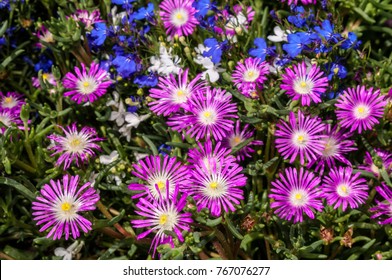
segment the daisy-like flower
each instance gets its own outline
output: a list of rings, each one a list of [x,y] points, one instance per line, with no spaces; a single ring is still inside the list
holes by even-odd
[[[83,186],[79,187],[79,176],[74,176],[64,175],[62,180],[51,180],[49,184],[45,184],[41,190],[40,194],[32,204],[34,220],[37,221],[37,225],[43,225],[40,230],[40,233],[50,228],[47,238],[51,237],[55,240],[60,239],[64,233],[66,241],[71,234],[74,239],[80,237],[80,230],[86,233],[92,229],[92,223],[87,219],[80,215],[80,212],[84,212],[94,210],[96,202],[99,200],[99,196],[95,189],[90,186],[90,182],[85,183]]]
[[[380,175],[380,170],[378,166],[380,166],[384,167],[387,173],[390,174],[392,173],[392,153],[379,149],[375,149],[375,153],[379,158],[378,162],[374,162],[372,155],[368,152],[366,152],[364,159],[364,164],[359,166],[359,168],[366,171],[371,172],[377,177],[381,176]]]
[[[94,150],[101,151],[99,145],[95,143],[105,139],[97,137],[97,133],[94,128],[88,127],[83,127],[79,132],[76,124],[75,123],[65,128],[61,127],[65,135],[66,136],[62,136],[54,134],[48,136],[48,138],[54,142],[54,145],[47,149],[51,150],[55,150],[52,156],[59,154],[61,154],[56,163],[57,166],[64,165],[64,170],[68,169],[73,161],[78,166],[82,163],[86,162],[90,159],[88,158],[96,156]]]
[[[182,36],[186,36],[192,34],[198,23],[199,23],[195,16],[196,10],[192,5],[194,1],[192,0],[165,0],[159,5],[160,9],[160,16],[164,24],[166,30],[166,34],[170,36],[176,36],[174,35]]]
[[[326,165],[330,168],[334,167],[336,164],[336,160],[347,165],[351,166],[351,162],[344,157],[344,153],[345,154],[358,149],[355,146],[355,141],[347,139],[351,136],[351,133],[347,133],[336,126],[332,127],[331,123],[325,126],[324,136],[325,134],[324,144],[324,148],[321,153],[316,160],[311,161],[307,167],[310,167],[316,164],[315,170],[323,173]]]
[[[293,223],[302,222],[304,213],[311,219],[315,218],[314,211],[322,211],[323,206],[319,192],[318,187],[321,181],[320,179],[311,172],[305,170],[301,167],[298,174],[297,169],[289,167],[284,170],[284,174],[280,172],[279,177],[280,178],[272,182],[271,194],[268,196],[274,200],[271,204],[271,208],[275,208],[274,213],[279,217],[288,221],[293,220]]]
[[[282,121],[276,125],[277,129],[275,133],[276,138],[275,143],[278,150],[282,155],[286,159],[290,158],[290,163],[294,162],[299,153],[301,165],[305,163],[305,159],[309,162],[317,159],[325,148],[325,141],[322,139],[326,137],[320,134],[325,130],[325,126],[318,118],[306,117],[299,109],[297,119],[292,111],[289,115],[289,121],[287,122]]]
[[[306,105],[310,105],[311,101],[317,103],[321,102],[321,94],[325,93],[328,85],[328,79],[320,69],[317,65],[314,64],[308,68],[305,62],[303,62],[296,65],[293,65],[293,69],[289,68],[286,68],[286,72],[282,75],[283,81],[282,79],[281,89],[286,90],[286,94],[287,94],[294,100],[301,100],[302,106]]]
[[[237,120],[235,127],[228,135],[223,141],[224,145],[231,150],[248,139],[252,137],[254,133],[254,129],[249,129],[249,125],[247,123],[241,130],[241,124],[239,120]],[[253,157],[250,155],[256,151],[250,146],[256,146],[261,145],[264,143],[259,140],[253,140],[236,152],[236,157],[238,161],[243,161],[247,157]]]
[[[0,109],[13,111],[17,114],[19,113],[22,106],[22,105],[26,103],[22,100],[23,96],[21,94],[14,92],[9,92],[6,94],[2,94],[4,93],[0,92]]]
[[[190,231],[190,225],[193,221],[191,217],[192,213],[182,213],[182,211],[186,205],[187,201],[187,194],[183,194],[179,195],[179,187],[177,186],[173,187],[168,184],[162,190],[164,194],[162,194],[158,187],[157,191],[160,199],[147,200],[142,197],[136,205],[137,209],[135,212],[139,215],[147,219],[133,220],[131,222],[135,228],[148,228],[146,231],[138,235],[137,239],[143,239],[151,233],[156,233],[151,244],[150,251],[153,250],[153,257],[155,257],[155,253],[158,246],[164,244],[169,244],[174,248],[173,236],[166,234],[165,231],[170,231],[175,233],[179,241],[183,242],[184,238],[181,231]],[[173,190],[173,194],[170,195],[171,190]]]
[[[53,86],[56,86],[57,84],[57,82],[53,74],[51,73],[43,73],[42,76],[42,80],[43,82]],[[32,77],[32,85],[36,88],[41,88],[41,86],[40,82],[39,77]],[[49,92],[51,91],[50,89]]]
[[[133,165],[134,171],[131,173],[138,178],[142,179],[143,183],[132,183],[127,187],[133,191],[139,192],[131,197],[134,199],[147,196],[147,199],[152,200],[159,200],[161,191],[163,197],[166,198],[166,191],[164,191],[166,186],[167,181],[170,187],[169,191],[169,195],[172,196],[174,192],[174,186],[178,186],[182,192],[184,187],[188,185],[190,181],[189,180],[190,175],[187,167],[173,157],[166,155],[163,157],[157,155],[152,157],[152,155],[138,161],[138,163]]]
[[[238,205],[243,198],[243,192],[242,187],[246,185],[246,179],[245,175],[241,174],[242,168],[238,164],[231,162],[228,164],[222,159],[215,163],[211,162],[209,166],[203,163],[196,165],[192,171],[192,184],[189,185],[187,191],[189,195],[193,197],[197,205],[198,211],[200,211],[204,208],[209,208],[211,215],[218,217],[221,216],[223,207],[224,212],[235,211],[234,205]]]
[[[225,165],[229,165],[235,162],[234,156],[230,155],[230,150],[223,147],[222,142],[217,142],[214,148],[212,142],[213,141],[208,140],[204,143],[198,142],[198,148],[194,148],[189,150],[188,155],[188,162],[192,165],[189,167],[193,168],[197,165],[205,165],[207,169],[211,172],[213,166],[219,165],[223,161]]]
[[[79,104],[83,102],[89,101],[91,103],[93,102],[106,93],[107,89],[112,83],[109,79],[109,73],[104,70],[99,68],[99,64],[92,62],[89,71],[86,71],[86,67],[82,62],[82,71],[76,67],[74,68],[76,76],[72,73],[67,73],[63,81],[63,86],[71,90],[64,93],[64,96],[72,96],[71,99]]]
[[[258,90],[262,89],[264,81],[267,80],[266,76],[269,72],[269,66],[266,62],[262,62],[260,58],[254,58],[250,57],[245,59],[244,63],[238,62],[236,68],[233,72],[232,76],[234,84],[238,89],[241,93],[247,97],[258,98],[257,91]]]
[[[79,21],[83,23],[85,26],[86,30],[91,31],[94,27],[92,26],[96,23],[100,22],[104,22],[100,17],[100,11],[98,10],[94,10],[90,12],[86,10],[77,10],[75,14],[71,15],[71,16],[75,21]]]
[[[51,44],[49,43],[54,43],[55,41],[53,37],[53,34],[43,25],[42,24],[35,34],[39,40],[40,40],[46,43]],[[42,48],[44,47],[44,45],[40,43],[37,44],[37,45]]]
[[[19,114],[14,111],[7,110],[0,108],[0,124],[1,122],[3,127],[0,127],[0,133],[4,133],[5,130],[13,124],[15,124],[21,129],[23,129],[24,128],[22,124],[23,124],[22,120],[20,119]]]
[[[178,112],[180,108],[186,107],[187,102],[190,97],[195,91],[202,90],[206,87],[205,83],[200,82],[200,74],[196,76],[193,80],[188,83],[188,73],[189,69],[183,70],[185,71],[180,70],[177,81],[174,75],[170,74],[170,77],[160,77],[157,87],[150,90],[150,97],[158,100],[149,103],[150,109],[154,112],[159,115],[167,116],[173,113]]]
[[[197,140],[201,138],[209,138],[211,134],[215,140],[222,140],[229,132],[233,127],[234,121],[230,118],[238,118],[236,105],[232,101],[232,96],[221,89],[215,89],[207,88],[206,91],[197,91],[188,101],[188,110],[186,115],[175,115],[168,120],[167,124],[173,129],[179,131],[185,130],[189,135]]]
[[[355,88],[349,88],[340,95],[335,106],[337,107],[336,112],[337,117],[342,127],[349,128],[351,132],[356,131],[360,132],[367,130],[372,129],[374,125],[379,123],[378,118],[383,117],[384,109],[387,103],[384,99],[384,97],[380,95],[380,90],[366,89],[365,86],[358,86]]]
[[[331,170],[328,175],[324,177],[323,181],[322,190],[322,195],[327,201],[328,205],[334,205],[334,210],[340,206],[344,212],[349,205],[353,209],[358,207],[362,204],[364,204],[368,196],[368,186],[366,180],[360,177],[360,173],[353,174],[353,169],[349,167],[344,168],[340,167]]]
[[[388,224],[392,224],[392,189],[383,182],[380,184],[382,185],[375,188],[378,193],[382,196],[383,200],[381,201],[376,200],[377,204],[377,205],[371,208],[370,207],[370,211],[375,213],[369,218],[373,219],[377,219],[379,224],[384,225]]]

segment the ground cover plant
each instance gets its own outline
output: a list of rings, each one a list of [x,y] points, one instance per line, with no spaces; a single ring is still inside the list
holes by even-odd
[[[390,259],[392,255],[392,128],[392,0],[263,0],[226,1],[192,0],[137,1],[131,0],[55,0],[2,0],[0,6],[0,259],[352,259]]]

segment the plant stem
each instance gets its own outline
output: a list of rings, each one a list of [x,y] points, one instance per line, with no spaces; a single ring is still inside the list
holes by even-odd
[[[225,251],[222,247],[221,243],[217,241],[213,241],[213,245],[219,255],[222,259],[226,260],[229,258],[226,255]]]
[[[101,201],[98,201],[96,205],[97,205],[98,209],[102,212],[107,219],[111,220],[113,217],[109,212],[105,206],[103,205]],[[135,236],[125,230],[119,223],[115,223],[114,226],[125,238],[135,238]]]
[[[14,163],[18,168],[33,174],[36,173],[36,169],[32,167],[26,163],[18,159],[16,159]]]
[[[219,241],[222,246],[223,246],[224,252],[228,259],[233,259],[233,257],[231,249],[225,237],[221,231],[217,229],[214,230],[215,235]]]

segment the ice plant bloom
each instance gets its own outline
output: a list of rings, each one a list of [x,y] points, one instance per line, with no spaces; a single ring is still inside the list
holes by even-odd
[[[24,97],[20,94],[15,92],[9,92],[6,94],[2,94],[4,93],[0,92],[0,109],[5,110],[9,110],[14,112],[17,114],[19,113],[22,106],[22,105],[26,103],[22,100],[23,98]]]
[[[165,0],[159,5],[160,9],[160,13],[159,14],[163,22],[164,26],[166,30],[166,34],[173,36],[177,35],[180,36],[186,36],[192,34],[194,30],[199,23],[195,16],[196,10],[192,5],[194,1],[192,0]]]
[[[364,86],[358,86],[355,88],[349,88],[340,95],[335,106],[337,107],[336,112],[337,117],[342,127],[349,128],[351,132],[356,131],[359,133],[366,130],[372,129],[374,125],[379,123],[378,118],[382,117],[384,112],[384,108],[388,102],[380,94],[380,90],[375,90],[371,88],[367,90]]]
[[[176,160],[176,158],[166,155],[162,157],[158,155],[154,156],[151,155],[133,164],[134,171],[131,173],[138,178],[142,179],[142,183],[132,183],[127,187],[133,191],[139,192],[131,197],[134,199],[147,196],[147,199],[152,200],[159,200],[161,195],[166,199],[166,192],[165,188],[168,181],[169,187],[169,195],[172,196],[174,192],[174,186],[178,186],[181,192],[189,183],[189,172],[186,166]]]
[[[200,211],[204,208],[208,208],[213,216],[217,217],[221,216],[223,207],[224,212],[227,213],[231,211],[235,211],[234,205],[238,205],[243,198],[243,192],[242,187],[246,185],[246,177],[240,173],[243,169],[238,164],[231,162],[228,164],[222,159],[215,163],[211,162],[209,166],[203,163],[194,167],[192,171],[192,183],[188,187],[187,191],[189,195],[193,197],[197,205],[198,211]]]
[[[335,166],[337,161],[345,164],[351,166],[351,162],[345,158],[344,154],[346,154],[357,149],[355,146],[355,141],[347,139],[351,136],[351,133],[348,133],[341,129],[336,126],[332,127],[331,123],[325,126],[324,136],[325,134],[324,143],[324,147],[321,153],[316,160],[311,161],[307,167],[310,167],[316,164],[315,170],[323,173],[325,166],[328,166],[329,169]]]
[[[41,190],[40,194],[32,204],[33,216],[38,225],[43,225],[40,230],[40,233],[50,228],[47,238],[51,237],[55,240],[60,239],[64,233],[66,241],[71,234],[74,239],[80,237],[80,230],[86,233],[92,229],[92,223],[87,219],[80,215],[81,212],[91,211],[95,209],[95,203],[99,200],[99,196],[95,189],[91,187],[89,181],[79,188],[79,176],[74,176],[64,175],[62,180],[51,180],[49,184],[45,184]]]
[[[290,163],[294,162],[298,155],[300,156],[300,163],[303,164],[308,161],[316,160],[325,148],[325,143],[322,139],[326,137],[321,134],[325,128],[324,124],[317,118],[313,118],[309,116],[304,116],[302,112],[298,111],[297,119],[292,111],[290,113],[288,122],[281,121],[276,125],[277,129],[275,133],[276,138],[275,143],[278,150],[286,160],[290,157]]]
[[[215,89],[207,88],[205,92],[201,91],[197,91],[189,100],[189,108],[185,115],[178,114],[171,117],[167,123],[172,129],[179,131],[185,130],[186,133],[198,140],[202,138],[208,138],[212,135],[215,140],[222,140],[229,132],[232,128],[234,122],[231,118],[238,118],[237,114],[237,106],[233,103],[231,94],[226,93],[225,90],[214,88]]]
[[[328,175],[324,177],[321,192],[323,197],[327,199],[327,204],[332,206],[333,205],[335,209],[341,206],[344,212],[349,205],[353,209],[358,207],[362,204],[364,204],[368,196],[368,186],[366,180],[360,177],[360,173],[353,174],[353,169],[350,167],[339,167],[331,170]]]
[[[244,63],[238,62],[236,68],[233,72],[232,76],[233,82],[240,92],[247,97],[258,98],[257,90],[261,90],[263,87],[263,83],[267,80],[266,76],[269,72],[269,66],[266,62],[262,62],[261,58],[254,58],[250,57],[245,59]]]
[[[67,73],[63,81],[63,86],[66,88],[72,90],[64,92],[64,96],[71,96],[71,99],[79,104],[83,102],[89,101],[91,103],[93,102],[106,93],[107,89],[112,83],[109,79],[109,73],[99,68],[99,64],[92,62],[90,68],[88,72],[86,70],[86,66],[81,62],[82,70],[76,67],[74,68],[76,76],[72,73]]]
[[[182,214],[182,212],[187,202],[187,194],[179,194],[179,190],[178,186],[174,187],[168,184],[162,189],[163,195],[159,189],[157,189],[158,195],[160,199],[147,200],[142,197],[136,205],[137,210],[135,212],[146,219],[134,220],[130,221],[135,228],[149,228],[145,231],[137,236],[138,240],[143,239],[151,233],[156,233],[151,243],[150,250],[153,250],[153,257],[155,257],[155,253],[158,246],[164,244],[169,244],[174,248],[173,236],[167,234],[165,231],[174,232],[179,241],[183,242],[184,238],[181,231],[190,231],[190,225],[193,221],[191,217],[193,215],[187,212]],[[173,190],[172,195],[168,194]]]
[[[0,125],[1,123],[0,129],[0,133],[4,133],[5,130],[13,124],[17,125],[21,129],[23,129],[23,123],[19,116],[19,114],[18,112],[2,109],[0,107]]]
[[[97,133],[94,128],[88,127],[84,127],[79,131],[75,123],[66,128],[60,127],[66,136],[62,136],[54,134],[49,135],[48,138],[52,140],[55,144],[51,147],[47,149],[51,150],[55,150],[52,156],[59,154],[61,154],[56,163],[57,166],[64,165],[64,170],[68,169],[73,161],[78,166],[82,163],[87,162],[89,158],[95,156],[95,150],[100,150],[99,144],[95,143],[105,139],[97,137]]]
[[[100,17],[100,12],[98,9],[90,12],[86,10],[77,10],[74,15],[73,13],[71,16],[75,21],[79,21],[83,23],[85,26],[86,30],[90,31],[95,27],[93,26],[95,23],[104,22]]]
[[[304,62],[295,65],[293,65],[293,69],[289,68],[286,68],[286,72],[282,75],[283,81],[282,79],[281,89],[286,90],[286,94],[290,96],[294,100],[300,100],[303,107],[305,105],[309,106],[312,101],[316,103],[322,102],[320,96],[326,91],[328,84],[328,79],[320,69],[317,65],[314,64],[308,68]]]
[[[193,80],[188,83],[188,73],[189,69],[183,70],[185,71],[180,70],[177,81],[173,74],[168,77],[160,77],[157,87],[150,90],[150,97],[158,100],[149,103],[150,109],[154,112],[159,115],[167,116],[173,113],[178,112],[180,108],[186,108],[189,97],[196,91],[201,90],[205,90],[206,86],[204,82],[200,82],[200,74],[196,76]]]
[[[225,146],[232,150],[238,145],[246,141],[253,136],[254,130],[249,128],[249,124],[245,124],[245,126],[241,129],[241,122],[237,119],[235,126],[232,130],[224,140],[223,142]],[[238,161],[243,161],[247,157],[252,157],[252,153],[256,151],[250,146],[256,146],[264,144],[259,140],[253,140],[236,152],[236,157]]]
[[[359,169],[365,170],[366,171],[371,172],[377,177],[381,176],[380,175],[380,168],[378,167],[383,167],[389,175],[390,174],[392,173],[392,153],[390,152],[379,149],[375,149],[376,157],[379,157],[379,159],[373,160],[372,155],[368,152],[366,152],[364,159],[364,164],[359,166]]]
[[[371,208],[370,211],[375,213],[369,218],[373,219],[377,219],[379,224],[384,225],[388,224],[392,224],[392,189],[383,182],[382,181],[381,186],[376,187],[376,191],[382,196],[383,200],[381,201],[377,201],[377,205]]]
[[[295,223],[303,221],[303,215],[306,214],[309,218],[314,219],[315,217],[314,211],[322,211],[323,207],[318,187],[321,181],[320,179],[311,172],[305,170],[301,167],[298,174],[297,169],[289,167],[279,174],[279,178],[272,182],[271,194],[268,196],[274,200],[271,204],[271,208],[277,208],[273,211],[278,217],[290,221],[291,219]]]

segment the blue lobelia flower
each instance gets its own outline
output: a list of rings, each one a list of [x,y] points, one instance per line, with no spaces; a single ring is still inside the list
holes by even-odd
[[[212,2],[212,4],[210,0],[200,0],[193,2],[192,6],[197,10],[195,17],[199,19],[202,18],[204,18],[207,14],[209,10],[216,10],[216,2]]]
[[[289,54],[291,58],[293,58],[300,54],[302,50],[306,49],[308,44],[310,44],[312,40],[308,34],[304,32],[296,32],[298,33],[289,34],[287,38],[288,38],[288,44],[284,44],[283,46],[283,50],[284,50]]]
[[[346,67],[338,63],[334,62],[332,63],[327,63],[325,67],[326,67],[328,74],[328,80],[332,80],[333,77],[336,76],[340,79],[342,79],[346,77],[347,75],[347,71]]]
[[[131,3],[132,3],[136,0],[112,0],[112,4],[121,5],[124,9],[129,10],[133,8],[131,7],[133,7]]]
[[[134,83],[138,85],[138,87],[154,87],[156,86],[158,82],[158,78],[157,77],[154,73],[151,73],[147,75],[139,75],[135,77],[134,82]]]
[[[220,43],[214,38],[209,38],[204,41],[204,45],[209,49],[208,51],[204,51],[203,54],[204,57],[211,57],[211,61],[215,64],[220,62],[223,50],[224,50],[228,43],[228,41],[226,40]]]
[[[137,65],[132,56],[131,55],[129,56],[116,56],[116,57],[112,62],[114,66],[115,66],[117,71],[123,78],[127,78],[128,77],[137,71]]]
[[[96,23],[94,24],[94,28],[91,32],[91,37],[93,38],[93,42],[92,43],[97,46],[101,46],[105,42],[107,35],[108,31],[105,23],[103,23],[99,22],[101,23]]]
[[[51,68],[53,64],[53,61],[46,57],[45,55],[41,54],[39,57],[39,62],[34,65],[34,69],[37,73],[38,72],[41,70],[45,73],[47,73],[51,71]]]
[[[264,38],[255,38],[254,43],[254,44],[256,47],[257,48],[252,48],[249,50],[249,54],[254,57],[260,58],[263,62],[264,61],[267,54],[267,46],[266,42]]]
[[[340,46],[341,48],[347,50],[345,49],[353,48],[354,50],[358,49],[360,45],[362,42],[359,40],[358,39],[355,33],[351,32],[348,33],[348,38],[345,40],[343,42]]]
[[[143,7],[138,10],[131,15],[134,20],[145,20],[143,19],[151,20],[154,16],[154,7],[153,3],[148,3],[147,7]]]
[[[338,33],[334,33],[334,25],[328,20],[324,20],[322,23],[322,27],[316,26],[314,29],[319,35],[322,40],[324,38],[327,42],[334,43],[334,44],[338,42],[342,38],[340,34]]]

